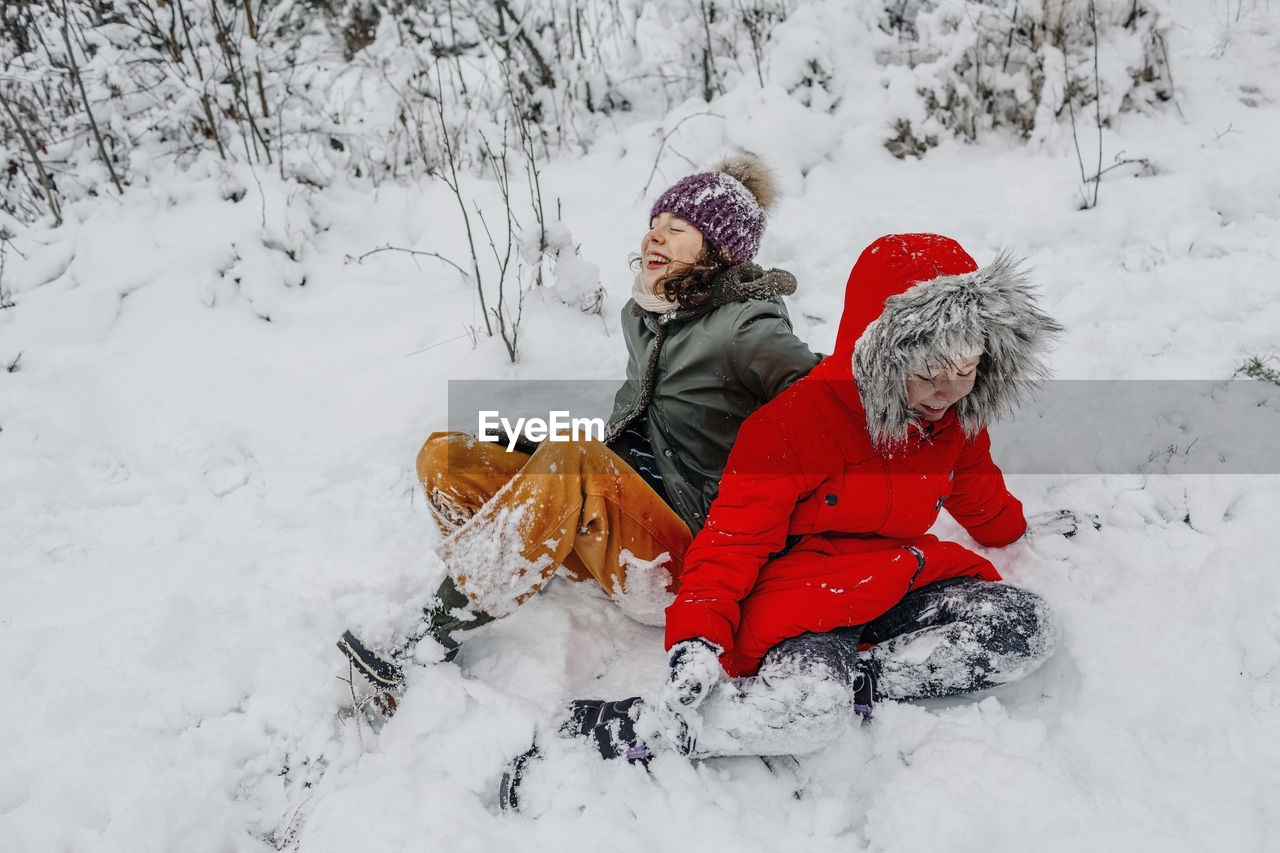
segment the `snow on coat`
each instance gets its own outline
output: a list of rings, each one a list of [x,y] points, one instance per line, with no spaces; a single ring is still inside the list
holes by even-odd
[[[913,588],[960,575],[999,580],[991,561],[956,543],[943,541],[928,533],[943,507],[983,546],[1001,546],[1016,540],[1026,529],[1021,503],[1010,494],[991,455],[983,408],[964,412],[956,405],[932,425],[905,416],[889,441],[874,441],[848,342],[853,337],[876,378],[934,350],[933,343],[972,336],[975,321],[986,350],[978,374],[991,380],[982,397],[997,412],[1010,403],[1020,383],[1043,373],[1040,355],[1059,325],[1037,310],[1023,276],[1004,258],[980,271],[954,242],[934,235],[893,235],[870,246],[851,273],[845,321],[853,305],[861,314],[842,326],[836,353],[746,421],[739,433],[707,523],[687,553],[680,593],[667,611],[666,645],[701,635],[725,649],[721,663],[731,676],[753,675],[767,649],[788,637],[866,623],[887,611]],[[897,373],[896,387],[903,398],[887,408],[905,413],[905,372]],[[883,409],[893,388],[877,386],[870,397]],[[855,299],[860,293],[879,308],[874,315]],[[921,313],[922,305],[955,309]]]

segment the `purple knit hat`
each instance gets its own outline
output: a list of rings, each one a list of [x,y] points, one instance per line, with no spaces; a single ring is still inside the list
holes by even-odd
[[[775,183],[771,172],[765,164],[753,155],[740,155],[725,160],[712,171],[693,174],[683,178],[663,193],[650,209],[650,220],[664,212],[669,212],[686,220],[698,229],[711,248],[726,250],[732,263],[748,262],[756,256],[765,227],[766,213],[775,198]]]

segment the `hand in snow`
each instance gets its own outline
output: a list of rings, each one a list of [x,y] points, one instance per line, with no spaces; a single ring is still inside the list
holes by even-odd
[[[663,690],[661,701],[663,708],[682,716],[692,713],[705,699],[717,681],[724,675],[719,659],[722,649],[705,638],[698,637],[677,643],[672,647],[669,659],[669,679]]]
[[[1084,525],[1089,524],[1096,530],[1102,529],[1099,516],[1088,513],[1078,513],[1065,509],[1037,513],[1027,518],[1027,535],[1058,534],[1068,538],[1073,537]]]

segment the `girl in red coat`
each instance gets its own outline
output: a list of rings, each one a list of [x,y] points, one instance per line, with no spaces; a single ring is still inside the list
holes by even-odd
[[[981,269],[954,241],[934,235],[893,235],[876,241],[861,255],[850,276],[836,351],[802,381],[748,419],[738,437],[707,524],[687,554],[681,590],[667,612],[666,642],[671,652],[671,676],[657,709],[659,732],[693,754],[802,753],[826,744],[857,711],[869,715],[872,695],[901,699],[943,696],[990,687],[1024,677],[1051,655],[1055,637],[1048,608],[1037,595],[1000,581],[992,562],[958,543],[941,541],[927,532],[944,508],[984,547],[1006,546],[1027,532],[1026,517],[991,458],[986,425],[1012,406],[1025,383],[1046,374],[1042,356],[1060,326],[1038,309],[1025,275],[1006,256]]]
[[[870,715],[872,697],[910,699],[963,693],[1007,683],[1031,673],[1053,652],[1055,633],[1049,609],[1038,595],[1005,583],[986,556],[928,533],[944,508],[983,547],[1007,546],[1027,532],[1027,519],[991,457],[986,425],[1011,407],[1028,382],[1046,376],[1044,353],[1062,327],[1039,309],[1026,275],[1008,256],[981,268],[955,241],[934,234],[883,236],[864,251],[851,272],[836,350],[807,376],[747,419],[739,433],[706,524],[688,550],[678,597],[665,613],[671,676],[656,704],[577,702],[567,731],[594,737],[605,755],[647,756],[637,730],[651,748],[673,747],[692,756],[806,753],[832,741],[847,723]]]

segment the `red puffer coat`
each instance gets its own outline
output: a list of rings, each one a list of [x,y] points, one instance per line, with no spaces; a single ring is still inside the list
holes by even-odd
[[[960,575],[1000,580],[992,563],[957,543],[942,541],[927,533],[943,507],[983,546],[1002,546],[1016,540],[1026,529],[1021,503],[1011,495],[990,455],[990,440],[984,428],[967,438],[953,406],[939,422],[911,425],[905,442],[886,450],[873,448],[849,353],[841,347],[804,378],[752,415],[741,427],[707,523],[686,554],[680,592],[666,612],[666,645],[702,636],[724,648],[721,662],[729,676],[754,675],[764,654],[777,643],[808,631],[821,632],[868,622],[886,612],[913,588]],[[912,276],[900,271],[887,291],[901,292],[913,283],[953,271],[929,268]],[[855,334],[842,325],[841,340],[850,348]],[[886,287],[876,297],[883,303]]]
[[[848,359],[832,355],[819,364],[811,374],[753,415],[741,429],[708,523],[686,554],[680,594],[666,612],[666,646],[701,635],[725,649],[721,662],[730,676],[753,675],[765,652],[780,641],[803,633],[865,623],[884,613],[914,587],[961,575],[1000,580],[988,559],[927,533],[944,506],[983,546],[1004,546],[1021,536],[1026,526],[1020,502],[1007,491],[1002,475],[990,457],[987,431],[968,441],[951,411],[926,435],[918,430],[905,447],[883,456],[872,449]]]

